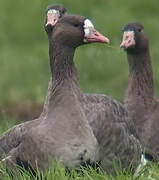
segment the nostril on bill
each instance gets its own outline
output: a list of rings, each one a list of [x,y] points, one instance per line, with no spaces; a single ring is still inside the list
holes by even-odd
[[[131,43],[131,39],[130,41],[129,39],[128,44]]]
[[[125,40],[124,38],[125,41],[128,40],[129,36],[125,36]]]

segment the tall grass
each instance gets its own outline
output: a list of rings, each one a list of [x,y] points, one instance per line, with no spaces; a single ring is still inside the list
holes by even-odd
[[[15,176],[11,176],[11,172],[10,174],[7,173],[5,168],[1,164],[0,168],[1,166],[0,178],[4,180],[51,180],[130,180],[134,179],[139,180],[158,180],[159,174],[159,169],[158,165],[151,164],[143,171],[141,175],[135,178],[133,176],[130,172],[126,171],[119,170],[119,168],[116,172],[116,175],[107,174],[99,170],[93,169],[91,167],[83,168],[81,167],[80,169],[76,170],[66,171],[63,166],[59,163],[58,162],[56,166],[52,166],[48,171],[42,174],[38,171],[37,170],[37,175],[33,176],[34,175],[30,173],[21,168],[17,169],[16,174],[12,172],[12,174]]]

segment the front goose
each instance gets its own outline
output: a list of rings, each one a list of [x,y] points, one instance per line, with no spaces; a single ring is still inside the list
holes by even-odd
[[[127,113],[121,104],[115,100],[110,97],[104,95],[96,94],[85,94],[81,93],[82,95],[80,101],[82,105],[84,111],[89,123],[91,126],[94,134],[98,141],[100,148],[100,160],[102,168],[108,172],[112,172],[112,168],[114,163],[121,164],[123,168],[127,168],[134,159],[135,159],[133,166],[135,168],[140,161],[141,147],[139,142],[137,136],[133,123],[127,116]],[[50,40],[50,26],[54,27],[54,24],[47,22],[55,22],[49,18],[54,17],[50,16],[50,8],[46,14],[45,29]],[[50,81],[47,96],[44,107],[45,114],[47,114],[49,107],[49,102],[50,96],[52,89],[52,84],[55,81]],[[58,13],[64,15],[60,9]],[[49,6],[53,8],[55,6]],[[51,9],[53,13],[54,9]],[[53,16],[56,17],[58,16]]]
[[[57,159],[61,161],[65,167],[70,168],[75,167],[86,162],[90,162],[98,160],[98,144],[89,125],[80,103],[79,99],[82,97],[78,84],[77,75],[73,60],[75,49],[80,45],[89,43],[98,42],[106,43],[109,40],[95,30],[93,25],[89,20],[84,17],[78,16],[65,16],[59,20],[54,29],[50,41],[50,64],[51,68],[53,85],[52,84],[51,96],[49,102],[49,107],[47,115],[45,118],[41,118],[13,127],[0,138],[0,156],[4,155],[9,157],[4,159],[9,163],[13,163],[23,165],[28,163],[31,168],[36,169],[37,166],[40,171],[44,170],[49,166],[49,162],[56,161]]]

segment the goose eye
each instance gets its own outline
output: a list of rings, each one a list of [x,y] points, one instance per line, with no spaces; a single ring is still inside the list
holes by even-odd
[[[138,32],[141,32],[141,29],[138,29]]]
[[[74,24],[75,27],[79,27],[79,24]]]
[[[65,11],[65,10],[63,8],[62,13],[63,15]]]

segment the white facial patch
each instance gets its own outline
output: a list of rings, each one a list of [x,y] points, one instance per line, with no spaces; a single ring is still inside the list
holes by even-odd
[[[50,9],[49,11],[48,9],[47,16],[47,21],[45,25],[46,27],[48,25],[55,26],[55,25],[57,22],[60,16],[60,12],[58,10],[54,9]]]
[[[124,31],[123,38],[124,40],[133,39],[134,39],[135,35],[134,31],[126,31],[125,33]]]
[[[60,13],[59,10],[53,9],[49,9],[51,10],[48,10],[47,14],[50,15],[56,14],[59,18],[60,17]]]
[[[134,31],[125,31],[123,34],[123,39],[121,44],[121,48],[122,47],[126,48],[135,46],[136,42],[135,44],[135,35]]]
[[[84,31],[85,35],[84,36],[86,37],[90,35],[94,29],[94,25],[92,23],[89,19],[87,19],[84,21],[84,25],[83,28],[84,26]]]

